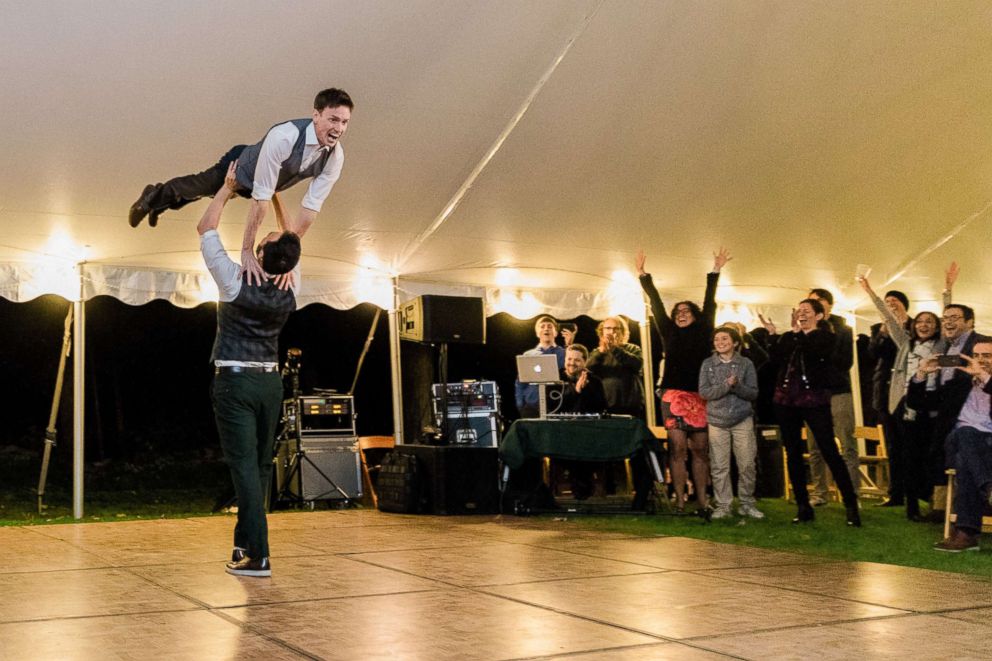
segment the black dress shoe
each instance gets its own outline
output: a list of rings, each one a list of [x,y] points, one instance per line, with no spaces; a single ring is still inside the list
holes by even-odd
[[[799,524],[813,521],[815,517],[815,513],[813,507],[807,504],[808,505],[799,505],[796,517],[792,521],[793,524]]]
[[[857,527],[861,527],[861,522],[858,504],[854,503],[853,505],[846,505],[846,522],[848,526]]]
[[[231,562],[236,563],[240,561],[246,557],[246,549],[239,547],[234,547],[232,551]]]
[[[888,498],[875,505],[877,507],[901,507],[905,504],[903,499],[896,499]]]
[[[129,214],[129,223],[131,227],[137,227],[144,218],[152,210],[151,203],[161,187],[161,184],[149,184],[143,190],[137,201],[130,207]],[[156,215],[156,223],[157,221],[157,213]]]
[[[256,561],[245,555],[240,561],[227,563],[226,566],[226,572],[233,575],[251,577],[271,577],[271,567],[267,556]]]

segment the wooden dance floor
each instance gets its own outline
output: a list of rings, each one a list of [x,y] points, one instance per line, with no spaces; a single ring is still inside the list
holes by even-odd
[[[574,523],[509,517],[444,518],[391,515],[370,511],[281,513],[270,517],[273,579],[235,578],[222,571],[231,546],[232,517],[0,528],[0,659],[391,659],[624,659],[902,659],[989,658],[992,635],[992,582],[972,577],[869,563],[820,562],[796,555],[671,537],[638,538],[576,530]]]

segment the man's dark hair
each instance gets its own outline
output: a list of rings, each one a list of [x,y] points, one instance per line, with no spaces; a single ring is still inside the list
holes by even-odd
[[[345,91],[335,88],[328,88],[318,93],[315,98],[314,103],[314,108],[317,112],[321,112],[327,108],[332,108],[340,106],[344,106],[352,110],[355,108],[351,98]]]
[[[578,352],[582,355],[584,360],[588,360],[589,353],[588,349],[583,345],[578,343],[574,343],[566,347],[566,351],[574,351]]]
[[[811,298],[801,300],[798,305],[802,305],[804,303],[809,304],[816,314],[820,314],[825,316],[825,308],[820,300]],[[812,290],[811,293],[816,293],[817,290]],[[824,289],[819,291],[825,291]]]
[[[299,236],[292,232],[286,231],[277,239],[264,244],[262,248],[261,266],[265,272],[271,275],[279,275],[289,272],[298,264],[301,253],[301,245]]]
[[[816,296],[821,299],[825,300],[831,307],[834,303],[834,297],[830,291],[822,288],[812,288],[809,293]]]
[[[540,325],[545,322],[550,322],[554,327],[556,334],[559,330],[559,325],[557,321],[549,315],[543,315],[538,317],[534,324],[535,332],[539,330]]]
[[[947,310],[953,308],[960,309],[965,321],[973,321],[975,318],[975,313],[973,308],[963,304],[953,303],[944,307],[944,313],[946,314]]]

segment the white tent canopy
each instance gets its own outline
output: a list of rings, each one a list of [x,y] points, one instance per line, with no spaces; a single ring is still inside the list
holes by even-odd
[[[601,0],[491,2],[420,0],[285,4],[281,2],[4,2],[0,36],[3,130],[0,134],[0,296],[23,301],[47,292],[80,295],[72,263],[84,260],[82,297],[109,294],[133,304],[161,297],[187,307],[212,297],[198,254],[194,227],[205,202],[166,214],[157,229],[127,227],[126,210],[145,184],[205,168],[234,144],[256,141],[276,121],[307,115],[314,92],[329,85],[345,88],[356,100],[344,173],[305,242],[305,300],[346,308],[364,300],[388,305],[390,276],[399,276],[401,298],[429,290],[485,294],[490,312],[506,309],[525,317],[547,309],[563,317],[629,310],[633,251],[644,245],[658,285],[668,296],[700,298],[712,250],[727,245],[735,255],[722,280],[719,299],[729,305],[788,307],[814,285],[833,288],[844,307],[872,314],[851,278],[858,263],[870,264],[877,289],[891,284],[907,292],[917,308],[937,306],[946,264],[957,258],[964,271],[954,297],[977,307],[980,321],[992,317],[987,294],[992,275],[983,244],[992,218],[992,7],[985,1],[688,2]],[[221,233],[227,246],[238,246],[246,205],[232,202]],[[303,193],[299,185],[287,195],[293,205]]]

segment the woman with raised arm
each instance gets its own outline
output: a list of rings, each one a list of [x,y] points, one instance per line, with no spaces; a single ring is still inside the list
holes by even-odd
[[[699,395],[699,374],[701,365],[712,353],[711,336],[715,327],[716,307],[715,297],[720,271],[731,258],[728,250],[721,248],[714,256],[713,270],[708,274],[703,308],[690,301],[680,301],[673,306],[672,317],[668,314],[650,274],[645,271],[646,256],[643,250],[639,250],[634,261],[642,288],[649,298],[655,325],[663,341],[665,356],[663,373],[660,386],[661,408],[665,426],[668,432],[670,468],[675,492],[675,510],[682,511],[685,507],[687,478],[686,464],[688,451],[692,450],[692,475],[699,515],[708,517],[709,511],[706,491],[709,478],[709,455],[705,401]]]
[[[932,353],[939,335],[940,321],[936,314],[925,311],[917,314],[908,329],[901,324],[885,301],[876,294],[865,277],[858,281],[881,315],[886,332],[898,349],[893,365],[887,410],[898,424],[898,438],[892,442],[902,442],[902,472],[905,480],[906,516],[913,521],[926,522],[920,513],[919,500],[928,500],[935,481],[928,473],[927,465],[930,454],[930,440],[932,436],[931,420],[928,411],[920,413],[906,405],[909,380],[919,367]],[[951,304],[953,286],[959,274],[957,263],[953,261],[945,273],[945,288],[942,294],[943,308]],[[936,378],[930,378],[926,389],[933,391],[936,387]],[[890,452],[890,461],[895,453]]]
[[[808,426],[841,494],[845,507],[848,526],[861,526],[857,497],[850,475],[835,443],[831,410],[831,392],[829,386],[829,366],[837,338],[825,317],[825,309],[818,299],[803,299],[792,313],[792,330],[781,335],[771,345],[771,362],[778,367],[778,375],[773,400],[783,442],[787,452],[787,467],[798,509],[794,524],[812,521],[815,514],[808,495],[804,454],[807,446],[801,435],[804,423]],[[761,318],[772,337],[778,334],[774,324]]]

